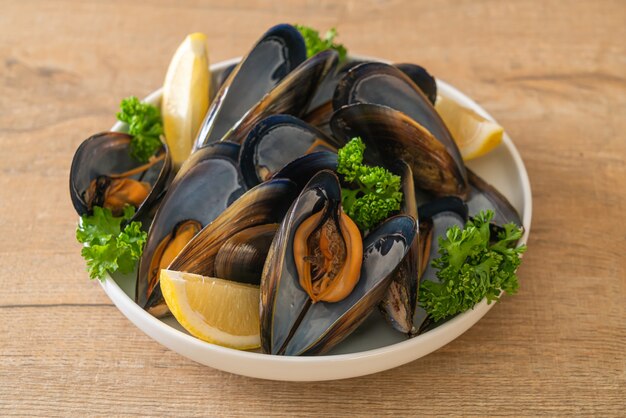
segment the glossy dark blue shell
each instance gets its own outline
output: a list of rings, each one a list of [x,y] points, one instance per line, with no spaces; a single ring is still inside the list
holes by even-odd
[[[306,48],[302,37],[297,29],[291,25],[281,24],[270,28],[260,39],[242,61],[231,70],[227,79],[222,82],[208,110],[195,142],[196,149],[205,145],[221,140],[245,114],[294,69],[306,60]]]

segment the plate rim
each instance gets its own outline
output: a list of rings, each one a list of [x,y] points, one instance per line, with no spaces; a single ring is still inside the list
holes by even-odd
[[[471,309],[430,331],[419,336],[379,348],[353,353],[302,357],[280,356],[233,349],[206,342],[176,329],[154,317],[134,302],[108,274],[100,283],[106,294],[122,314],[147,335],[164,346],[198,363],[224,371],[255,378],[286,381],[318,381],[342,379],[362,376],[394,368],[415,360],[433,352],[457,338],[481,319],[496,303],[487,304],[485,298]],[[513,160],[520,179],[523,197],[522,220],[525,230],[520,242],[526,244],[530,233],[532,214],[532,194],[528,174],[520,154],[505,130],[503,143]],[[490,114],[471,98],[457,88],[442,80],[436,79],[439,91],[444,95],[453,98],[470,107],[489,120],[496,121]],[[241,60],[241,56],[211,64],[211,71],[219,71]],[[158,101],[162,94],[162,87],[145,96],[144,101],[153,103]],[[388,62],[377,58],[351,53],[350,58]],[[111,130],[119,130],[123,125],[118,121]]]

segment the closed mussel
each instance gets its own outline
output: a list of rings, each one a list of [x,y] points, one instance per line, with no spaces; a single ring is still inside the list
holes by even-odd
[[[264,351],[271,354],[292,355],[320,354],[329,350],[353,331],[367,316],[383,296],[391,273],[405,256],[415,236],[416,222],[408,216],[397,216],[386,221],[362,240],[360,233],[341,208],[341,191],[338,179],[333,172],[325,170],[314,175],[289,210],[274,239],[265,264],[261,284],[261,340]]]
[[[161,203],[149,231],[147,241],[139,265],[136,286],[136,302],[155,315],[160,316],[168,312],[158,285],[160,269],[166,268],[188,242],[206,225],[212,221],[246,190],[235,159],[240,148],[237,144],[216,143],[195,152],[182,166]]]

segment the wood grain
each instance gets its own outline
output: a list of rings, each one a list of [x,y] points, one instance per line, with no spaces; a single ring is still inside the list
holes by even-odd
[[[572,415],[623,416],[626,412],[626,225],[624,214],[626,199],[626,4],[622,1],[336,1],[276,2],[260,0],[186,2],[68,1],[21,0],[3,2],[0,17],[0,334],[0,416],[171,415],[197,416],[304,415],[330,416],[489,415]],[[402,367],[371,376],[343,381],[301,384],[255,380],[220,372],[191,362],[151,340],[121,315],[96,284],[88,281],[74,236],[76,218],[67,191],[68,168],[75,148],[87,135],[111,127],[119,98],[134,94],[142,97],[160,85],[172,52],[187,33],[201,30],[209,36],[213,62],[243,54],[266,28],[280,21],[307,23],[321,28],[337,26],[342,40],[353,52],[422,64],[437,76],[463,89],[496,117],[514,139],[526,163],[533,187],[534,213],[528,252],[519,273],[523,284],[518,296],[506,299],[467,333],[433,354]]]

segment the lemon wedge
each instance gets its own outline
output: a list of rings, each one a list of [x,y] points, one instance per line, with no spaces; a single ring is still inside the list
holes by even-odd
[[[160,284],[163,296],[170,310],[179,323],[191,334],[202,340],[223,346],[239,349],[253,349],[260,347],[259,318],[259,309],[260,291],[258,286],[249,285],[216,278],[202,276],[194,274],[168,270],[161,270],[160,279]]]
[[[207,37],[201,33],[194,33],[187,36],[176,51],[169,65],[164,84],[162,102],[162,112],[164,131],[166,142],[169,148],[174,166],[178,168],[191,152],[193,142],[206,113],[209,105],[210,76],[207,43]]]
[[[496,123],[486,119],[471,109],[463,106],[449,98],[439,96],[435,104],[435,108],[444,121],[460,150],[462,157],[465,161],[479,157],[489,152],[501,143],[503,135],[503,128]]]

